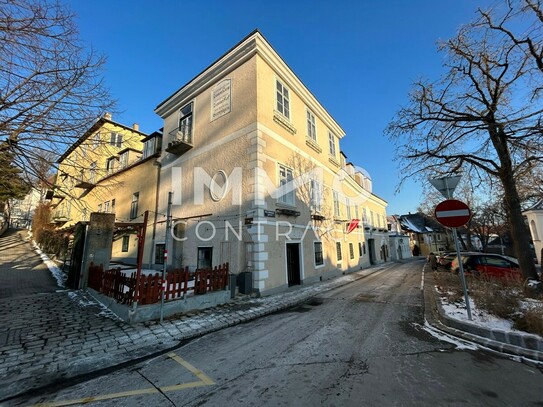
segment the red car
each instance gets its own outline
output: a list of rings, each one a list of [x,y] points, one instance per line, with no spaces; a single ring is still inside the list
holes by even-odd
[[[521,279],[522,277],[518,262],[515,258],[503,255],[487,253],[463,253],[461,257],[465,272],[477,275],[498,278],[508,278]],[[458,273],[459,269],[458,259],[456,257],[451,264],[451,271]]]

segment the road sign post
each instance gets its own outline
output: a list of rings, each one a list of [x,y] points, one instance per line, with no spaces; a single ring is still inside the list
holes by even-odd
[[[464,203],[460,201],[452,199],[452,193],[456,187],[461,177],[459,176],[453,176],[436,179],[430,179],[430,183],[447,199],[435,207],[435,216],[438,222],[444,226],[451,227],[459,266],[459,271],[465,300],[468,319],[472,321],[471,309],[468,296],[463,265],[460,253],[460,247],[457,234],[457,228],[467,223],[471,217],[471,213],[468,206]]]

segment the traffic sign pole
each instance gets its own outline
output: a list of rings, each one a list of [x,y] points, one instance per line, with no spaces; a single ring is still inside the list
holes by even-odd
[[[457,176],[455,177],[447,177],[437,180],[430,180],[433,186],[441,192],[447,199],[436,206],[435,212],[435,216],[438,222],[447,227],[451,227],[459,266],[459,271],[465,300],[468,319],[472,321],[471,309],[467,289],[463,264],[460,254],[460,247],[457,234],[457,227],[461,226],[469,221],[471,214],[468,206],[462,202],[451,199],[453,192],[461,177]]]

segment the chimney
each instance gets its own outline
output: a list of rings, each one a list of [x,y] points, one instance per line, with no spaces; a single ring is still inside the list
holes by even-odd
[[[133,130],[138,131],[139,131],[139,125],[138,123],[134,123],[133,126]]]
[[[103,117],[108,120],[112,120],[112,114],[109,112],[105,112]]]

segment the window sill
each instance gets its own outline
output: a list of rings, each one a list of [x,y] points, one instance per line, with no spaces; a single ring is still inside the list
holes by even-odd
[[[306,140],[306,145],[307,145],[315,151],[320,154],[322,152],[322,148],[318,146],[318,145],[314,140],[309,137],[307,137]]]
[[[329,162],[333,164],[338,167],[340,166],[340,164],[336,159],[335,157],[331,156],[329,156]]]
[[[288,120],[287,118],[279,113],[275,112],[273,118],[274,121],[282,126],[293,135],[297,132],[296,130]]]

